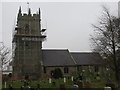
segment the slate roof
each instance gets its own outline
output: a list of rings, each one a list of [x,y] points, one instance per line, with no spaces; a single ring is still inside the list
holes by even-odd
[[[71,52],[71,54],[76,62],[78,66],[79,65],[96,65],[103,64],[101,63],[102,59],[102,58],[99,54],[99,53],[85,52]]]
[[[42,52],[43,65],[46,66],[74,66],[75,64],[75,62],[68,50],[66,49],[62,50],[64,49],[43,49]]]
[[[101,61],[102,61],[102,57],[98,54],[100,53],[86,52],[69,52],[68,49],[43,49],[42,52],[43,65],[46,66],[69,66],[84,65],[98,65],[102,64]]]

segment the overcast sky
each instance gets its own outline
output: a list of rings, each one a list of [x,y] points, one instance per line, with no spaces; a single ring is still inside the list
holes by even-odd
[[[38,8],[41,8],[42,22],[42,26],[43,28],[47,28],[46,35],[47,33],[47,40],[43,42],[43,48],[66,48],[70,50],[71,51],[91,51],[89,37],[90,39],[90,34],[93,34],[93,29],[91,25],[97,23],[98,19],[98,17],[100,17],[102,13],[102,7],[100,6],[104,5],[107,6],[110,10],[112,14],[117,15],[117,11],[118,3],[116,2],[55,2],[31,2],[29,5],[32,11],[32,13],[36,13],[38,10]],[[0,27],[2,26],[2,31],[0,31],[0,34],[2,34],[3,36],[0,35],[0,40],[1,42],[3,40],[6,46],[11,47],[12,45],[12,32],[15,26],[17,13],[20,5],[22,8],[22,12],[24,13],[26,12],[27,14],[28,7],[26,2],[20,3],[16,2],[5,2],[3,3],[2,4],[2,24]],[[0,9],[1,7],[1,2],[0,4]]]

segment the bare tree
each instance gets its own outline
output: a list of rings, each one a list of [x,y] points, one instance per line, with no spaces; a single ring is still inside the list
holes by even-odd
[[[93,47],[92,48],[93,51],[99,52],[104,59],[103,58],[104,62],[103,60],[104,65],[105,65],[111,69],[111,70],[115,71],[115,77],[117,82],[119,83],[120,81],[120,58],[118,58],[120,55],[119,56],[120,52],[119,54],[120,48],[120,19],[110,14],[109,10],[105,7],[103,5],[103,12],[102,16],[99,21],[97,25],[92,25],[94,28],[95,35],[93,36],[91,36],[92,44]]]
[[[4,46],[3,42],[0,42],[0,61],[1,65],[0,68],[2,72],[7,65],[8,65],[11,60],[11,52],[9,48],[8,50],[8,48]]]

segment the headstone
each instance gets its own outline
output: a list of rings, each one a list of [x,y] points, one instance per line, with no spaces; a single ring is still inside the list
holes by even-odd
[[[64,76],[64,83],[66,83],[66,78]]]
[[[31,88],[29,85],[26,87]]]
[[[104,90],[111,90],[111,87],[107,87],[109,86],[105,87],[104,86]]]
[[[73,79],[73,75],[71,78],[72,82],[74,78]]]
[[[50,77],[49,79],[49,83],[51,83],[52,79]]]
[[[75,83],[77,82],[74,82],[73,87],[74,88],[79,88],[79,86]]]
[[[106,87],[111,87],[112,90],[115,89],[115,84],[113,83],[114,82],[108,79],[107,84],[106,82]]]

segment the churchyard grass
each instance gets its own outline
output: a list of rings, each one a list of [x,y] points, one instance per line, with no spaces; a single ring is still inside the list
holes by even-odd
[[[40,83],[40,87],[43,88],[59,88],[61,84],[64,84],[66,88],[72,88],[73,86],[73,82],[71,80],[67,80],[66,83],[64,83],[63,78],[61,79],[52,79],[52,84],[51,82],[50,84],[48,79],[44,79],[35,81],[31,81],[29,84],[31,88],[36,88],[38,83],[39,85]],[[20,81],[9,81],[5,82],[7,83],[7,88],[8,86],[8,85],[12,84],[12,87],[15,88],[19,88],[24,85],[24,83]],[[105,85],[105,81],[91,81],[92,88],[103,88]],[[5,84],[3,83],[2,87],[3,85],[3,88],[5,88]],[[53,82],[55,82],[55,83],[53,86]]]
[[[41,79],[43,80],[32,81],[31,80],[29,84],[31,88],[36,88],[38,83],[39,85],[40,83],[40,87],[43,88],[59,88],[61,84],[65,84],[66,89],[67,88],[72,88],[72,83],[73,85],[72,81],[68,80],[67,81],[66,83],[63,82],[63,79],[53,79],[51,84],[50,82],[49,84],[48,79]],[[8,81],[6,82],[7,86],[7,89],[9,85],[12,84],[12,87],[15,88],[19,88],[24,85],[24,83],[20,81]],[[2,87],[5,88],[5,84],[3,82]],[[53,85],[53,82],[55,82],[55,85]]]
[[[52,79],[52,83],[49,83],[49,79],[40,79],[36,81],[35,80],[31,81],[30,82],[29,84],[31,88],[36,88],[38,83],[39,85],[40,83],[40,88],[59,88],[61,84],[62,85],[65,85],[66,88],[72,88],[73,86],[73,82],[72,82],[70,77],[68,78],[67,76],[66,81],[66,83],[64,83],[64,79],[63,78],[57,79]],[[90,82],[91,87],[94,88],[104,88],[106,84],[107,80],[107,76],[105,76],[101,75],[100,78],[99,77],[97,81],[96,75],[94,75],[86,74],[89,76],[85,76],[83,82],[88,81],[86,82]],[[6,82],[7,84],[7,88],[9,84],[12,84],[12,87],[15,88],[19,88],[24,85],[24,82],[18,81],[10,81],[10,80]],[[114,78],[115,77],[111,76],[112,81],[115,82]],[[3,89],[5,87],[5,83],[3,83],[2,85]],[[74,78],[77,78],[79,76],[74,76]],[[56,83],[53,83],[54,82]]]

